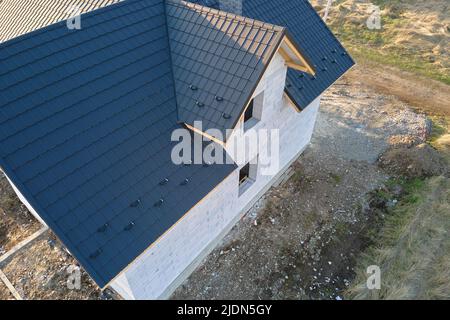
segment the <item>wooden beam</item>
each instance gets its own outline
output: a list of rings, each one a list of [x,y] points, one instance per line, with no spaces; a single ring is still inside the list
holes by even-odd
[[[282,56],[285,61],[291,61],[291,58],[282,47],[280,47],[279,52],[281,56]]]
[[[202,131],[186,123],[185,122],[186,127],[193,131],[194,132],[205,137],[210,140],[217,143],[223,147],[225,147],[225,146],[224,142]]]
[[[288,61],[284,64],[290,68],[307,73],[310,73],[310,70],[307,68],[301,65],[291,62],[293,61]]]
[[[282,56],[285,61],[285,64],[290,68],[304,72],[308,73],[310,71],[304,66],[294,62],[287,52],[282,48],[280,48],[279,51],[280,55]]]
[[[1,256],[0,257],[0,265],[17,253],[20,250],[27,246],[37,239],[42,235],[48,230],[48,227],[44,226],[39,230],[29,237],[13,247],[8,252]]]
[[[17,291],[9,280],[4,273],[0,270],[0,280],[4,283],[16,300],[23,300],[19,293]]]
[[[315,75],[316,72],[315,71],[312,66],[310,66],[306,59],[303,56],[299,51],[291,40],[286,35],[285,40],[285,42],[289,49],[293,51],[296,56],[301,62],[306,69],[307,70],[306,72],[312,74],[310,75]]]

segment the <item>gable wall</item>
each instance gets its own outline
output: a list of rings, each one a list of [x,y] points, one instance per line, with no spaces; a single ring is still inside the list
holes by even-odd
[[[280,55],[276,54],[255,92],[255,96],[264,91],[265,96],[262,119],[255,128],[280,128],[280,169],[277,174],[270,176],[264,176],[259,172],[255,183],[243,194],[239,197],[239,168],[230,175],[196,206],[189,211],[183,218],[111,283],[112,287],[126,299],[148,299],[167,298],[178,285],[182,283],[202,260],[218,243],[255,201],[259,199],[305,148],[310,140],[319,106],[320,98],[315,101],[301,113],[297,113],[288,100],[284,98],[284,81],[287,71],[283,60]]]

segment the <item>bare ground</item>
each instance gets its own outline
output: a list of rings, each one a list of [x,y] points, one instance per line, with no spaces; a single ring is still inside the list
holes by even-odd
[[[381,67],[370,61],[359,61],[360,66],[356,68],[346,76],[351,82],[362,82],[376,91],[389,95],[394,95],[412,107],[422,112],[425,112],[430,115],[450,115],[450,86],[444,84],[440,82],[393,68],[388,66]]]
[[[72,266],[77,267],[78,263],[62,246],[52,233],[49,230],[46,235],[36,241],[28,248],[20,252],[0,267],[23,299],[79,300],[94,299],[107,299],[108,297],[102,293],[94,282],[89,277],[84,270],[81,270],[81,285],[80,289],[69,289],[67,282],[71,273],[69,267]],[[0,295],[2,291],[0,286]]]
[[[375,164],[380,155],[393,145],[404,144],[416,145],[424,142],[430,130],[430,123],[425,116],[414,112],[400,99],[377,92],[350,76],[340,81],[324,96],[314,136],[310,147],[294,165],[296,173],[287,183],[270,191],[235,227],[182,286],[173,295],[172,299],[339,299],[355,275],[354,267],[356,259],[369,243],[369,235],[383,216],[376,207],[380,205],[374,195],[389,177]]]
[[[18,243],[39,230],[40,226],[39,222],[29,213],[27,209],[18,199],[6,178],[0,170],[0,256]]]
[[[0,301],[3,300],[14,300],[14,298],[13,296],[8,289],[5,284],[1,281],[0,282]]]

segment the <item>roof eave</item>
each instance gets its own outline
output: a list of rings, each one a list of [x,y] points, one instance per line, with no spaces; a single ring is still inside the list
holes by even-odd
[[[286,28],[280,26],[280,31],[277,35],[278,38],[276,40],[270,47],[270,52],[267,58],[263,69],[260,74],[245,102],[239,114],[236,118],[231,127],[231,130],[235,130],[237,125],[245,110],[251,101],[253,96],[265,73],[268,67],[273,59],[275,55],[282,43],[286,35]],[[227,143],[228,137],[224,135],[224,143]]]

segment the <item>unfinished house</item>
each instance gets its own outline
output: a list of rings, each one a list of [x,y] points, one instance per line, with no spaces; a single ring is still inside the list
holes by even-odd
[[[17,17],[22,29],[14,28],[0,31],[4,42],[0,44],[0,165],[21,200],[42,223],[48,225],[99,286],[113,288],[125,299],[165,299],[193,270],[250,207],[299,156],[310,141],[319,107],[321,94],[355,63],[306,0],[207,0],[190,2],[177,0],[77,1],[47,0],[41,2],[42,19],[35,13]],[[229,142],[245,138],[250,130],[275,129],[279,132],[278,168],[271,174],[263,174],[258,152],[249,155],[250,162],[237,162]],[[174,163],[171,154],[178,142],[172,140],[172,133],[179,128],[187,129],[194,138],[201,138],[205,149],[213,145],[224,150],[225,163],[196,163],[191,159],[180,164]],[[85,2],[80,29],[68,29],[61,6]],[[14,10],[11,0],[3,0],[2,10],[9,5],[8,20]],[[210,135],[212,128],[223,135]],[[201,130],[194,124],[201,120]]]

